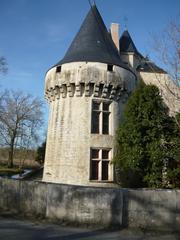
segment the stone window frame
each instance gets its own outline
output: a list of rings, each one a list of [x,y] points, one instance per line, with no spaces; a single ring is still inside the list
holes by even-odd
[[[101,182],[113,182],[113,171],[111,162],[112,154],[112,148],[105,148],[94,147],[90,148],[90,181]],[[98,173],[98,177],[96,178],[93,177],[93,172],[92,165],[93,161],[96,162],[94,161],[98,162],[98,170],[97,168]],[[108,175],[107,179],[103,179],[104,175],[103,174],[103,164],[104,162],[108,162]],[[93,158],[92,154],[93,150],[97,150],[98,152],[98,156],[97,158]],[[108,151],[108,158],[103,158],[103,150],[106,151]]]
[[[91,134],[109,135],[112,135],[112,102],[111,100],[101,99],[92,99],[91,112]],[[93,122],[93,114],[94,112],[99,113],[99,122],[98,127],[99,125],[99,131],[94,131]],[[108,129],[108,133],[105,133],[103,129],[105,126],[103,118],[103,113],[108,113],[109,115]],[[99,103],[99,109],[93,109],[93,104],[94,102]],[[109,105],[109,109],[108,111],[103,109],[104,103],[108,103]]]

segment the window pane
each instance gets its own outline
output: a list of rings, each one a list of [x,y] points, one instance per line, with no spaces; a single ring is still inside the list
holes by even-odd
[[[100,110],[100,102],[93,101],[92,109],[95,110]]]
[[[98,180],[98,171],[99,161],[93,160],[91,162],[91,179],[94,180]]]
[[[102,159],[109,159],[109,150],[102,150]]]
[[[101,113],[97,112],[94,112],[93,110],[92,115],[92,127],[91,132],[94,133],[99,133],[99,114]]]
[[[109,161],[102,161],[102,180],[108,180],[108,171]]]
[[[110,103],[106,102],[103,102],[103,111],[109,111],[109,107]]]
[[[102,126],[103,124],[102,129],[102,133],[105,134],[109,134],[109,113],[107,112],[103,112],[103,122]]]
[[[94,159],[99,159],[99,150],[97,149],[92,149],[91,152],[91,158]]]

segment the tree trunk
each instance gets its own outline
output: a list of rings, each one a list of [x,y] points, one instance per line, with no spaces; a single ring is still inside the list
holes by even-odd
[[[14,142],[13,142],[10,147],[9,151],[8,164],[8,168],[13,168],[13,164],[14,150]]]

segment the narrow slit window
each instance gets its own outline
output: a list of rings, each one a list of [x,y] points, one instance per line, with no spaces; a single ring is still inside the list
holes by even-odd
[[[61,71],[61,66],[57,66],[56,69],[56,73],[60,73]]]
[[[109,64],[107,66],[107,71],[112,72],[113,70],[113,65]]]

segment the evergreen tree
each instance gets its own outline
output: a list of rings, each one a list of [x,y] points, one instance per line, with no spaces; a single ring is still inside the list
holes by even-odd
[[[46,142],[47,141],[43,142],[41,146],[38,147],[36,152],[36,156],[35,160],[41,164],[45,163],[44,162],[45,157],[46,143]]]
[[[114,161],[116,168],[120,169],[120,181],[124,186],[133,187],[140,187],[144,186],[155,187],[162,187],[167,181],[167,171],[166,167],[170,158],[174,159],[175,151],[176,146],[172,148],[172,135],[174,136],[174,124],[172,119],[168,115],[168,111],[162,100],[157,87],[153,85],[145,85],[142,81],[129,99],[125,108],[124,114],[124,118],[117,132],[117,153],[114,159]],[[169,152],[170,147],[171,151]]]
[[[167,172],[167,181],[170,187],[180,187],[180,128],[179,130],[180,122],[180,113],[178,113],[175,118],[173,124],[173,134],[169,137],[168,148],[168,153]],[[178,125],[177,123],[178,120]]]

